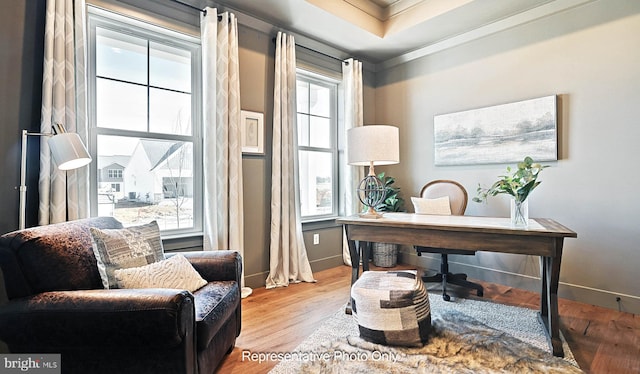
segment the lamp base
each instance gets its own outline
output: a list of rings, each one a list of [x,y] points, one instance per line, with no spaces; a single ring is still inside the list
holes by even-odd
[[[360,213],[359,216],[359,217],[367,219],[378,219],[383,217],[382,214],[381,214],[371,207],[369,207],[369,209],[365,212]]]

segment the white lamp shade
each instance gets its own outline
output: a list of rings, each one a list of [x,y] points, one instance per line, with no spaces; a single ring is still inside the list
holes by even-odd
[[[87,150],[81,140],[78,134],[74,133],[60,133],[50,138],[48,142],[51,152],[60,170],[72,170],[89,164],[92,160]]]
[[[356,127],[352,128],[347,131],[347,156],[348,164],[355,165],[368,166],[372,161],[374,165],[387,165],[399,163],[399,130],[397,127],[385,125],[368,125],[366,126]]]

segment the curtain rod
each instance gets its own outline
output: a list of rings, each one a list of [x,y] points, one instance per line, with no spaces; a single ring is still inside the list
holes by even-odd
[[[349,64],[349,60],[344,60],[328,54],[321,52],[305,46],[298,44],[296,44],[296,46],[307,50],[321,55],[330,58],[344,63]],[[274,37],[273,39],[272,37],[272,42],[275,44],[277,40],[278,39]]]
[[[203,13],[206,17],[207,12],[206,9],[201,9],[192,5],[179,0],[171,0],[174,2],[198,11]]]
[[[172,1],[179,4],[198,11],[202,13],[206,16],[207,14],[207,10],[205,9],[201,9],[197,7],[179,0],[170,0]],[[222,15],[220,14],[217,15],[218,21],[221,21],[222,19]]]

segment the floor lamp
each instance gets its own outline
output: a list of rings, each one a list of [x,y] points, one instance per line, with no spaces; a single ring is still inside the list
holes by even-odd
[[[77,133],[67,133],[62,124],[53,124],[53,133],[31,133],[26,130],[22,130],[21,169],[21,175],[19,191],[20,193],[19,202],[20,206],[19,217],[19,229],[25,229],[26,201],[27,188],[26,183],[27,151],[27,140],[28,136],[49,137],[48,143],[52,155],[59,169],[64,171],[78,168],[89,164],[92,160],[86,148]]]
[[[375,207],[384,201],[386,194],[386,189],[384,185],[376,175],[374,169],[374,165],[387,165],[399,163],[399,130],[397,127],[385,125],[367,125],[352,128],[347,131],[347,156],[348,164],[359,166],[369,166],[369,173],[359,184],[357,191],[359,200],[368,208],[367,212],[361,213],[359,217],[368,218],[380,218],[381,214],[376,211]]]

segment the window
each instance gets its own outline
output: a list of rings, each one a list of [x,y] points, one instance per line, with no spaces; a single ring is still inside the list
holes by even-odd
[[[108,178],[122,178],[122,170],[120,169],[108,169]]]
[[[299,166],[301,213],[303,220],[310,221],[337,215],[337,187],[338,183],[337,142],[337,83],[330,79],[298,70],[297,79],[297,115]]]
[[[200,44],[196,39],[119,16],[106,16],[96,9],[89,13],[90,44],[89,53],[89,114],[92,154],[97,161],[92,172],[92,215],[112,215],[126,226],[142,224],[156,219],[164,235],[201,231],[201,163],[193,160],[201,159],[200,134],[200,70]]]

